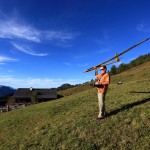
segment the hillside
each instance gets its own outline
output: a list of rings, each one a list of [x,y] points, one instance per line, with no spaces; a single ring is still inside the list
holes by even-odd
[[[7,150],[7,149],[36,150],[60,149],[64,150],[68,149],[81,150],[85,149],[92,150],[105,149],[109,150],[116,149],[150,149],[149,139],[150,125],[150,113],[149,109],[150,105],[150,62],[148,62],[139,66],[112,77],[107,96],[106,97],[106,108],[109,115],[106,119],[99,121],[95,119],[98,113],[97,98],[95,87],[89,89],[89,85],[85,86],[81,93],[77,87],[71,89],[74,94],[63,97],[56,101],[46,102],[21,109],[16,110],[6,113],[0,113],[0,149]],[[121,81],[124,83],[117,86],[116,81]]]
[[[146,79],[150,78],[150,72],[149,74],[150,68],[150,62],[147,62],[143,64],[136,67],[134,67],[128,70],[123,72],[120,74],[114,75],[112,79],[113,82],[120,80],[127,81],[139,80]]]
[[[136,67],[134,67],[128,70],[116,75],[111,76],[111,83],[116,83],[120,81],[124,83],[124,82],[128,82],[132,81],[137,80],[147,79],[150,78],[150,62],[147,62],[143,64]],[[58,94],[62,96],[66,96],[78,93],[79,92],[94,88],[89,84],[92,84],[92,82],[87,82],[85,83],[80,85],[76,87],[70,88],[66,90],[64,90],[58,91]],[[93,73],[94,75],[94,72]],[[94,77],[93,78],[94,80]]]

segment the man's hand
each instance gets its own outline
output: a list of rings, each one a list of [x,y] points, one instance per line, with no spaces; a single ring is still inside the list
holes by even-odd
[[[98,88],[102,88],[105,87],[101,84],[95,84],[95,83],[92,85]]]

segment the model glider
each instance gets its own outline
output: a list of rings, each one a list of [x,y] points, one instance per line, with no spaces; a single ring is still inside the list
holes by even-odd
[[[103,65],[106,65],[111,64],[117,62],[119,62],[120,61],[119,56],[120,56],[132,49],[145,42],[150,39],[148,38],[140,42],[125,50],[118,54],[117,52],[116,55],[113,57],[109,59],[104,62],[90,68],[84,71],[84,72],[88,72],[94,70],[96,70],[97,72],[98,68],[99,68]],[[116,60],[114,62],[110,62],[113,60]]]

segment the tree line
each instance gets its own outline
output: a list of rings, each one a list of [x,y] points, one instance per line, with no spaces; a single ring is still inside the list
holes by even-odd
[[[111,68],[110,71],[107,71],[111,74],[109,75],[113,75],[118,74],[129,69],[133,67],[135,67],[146,62],[150,61],[150,53],[144,55],[142,55],[137,58],[133,60],[128,64],[123,64],[125,63],[120,64],[119,67],[116,67],[114,64]],[[62,84],[59,88],[58,86],[57,91],[65,90],[71,88],[81,85],[81,84],[72,85],[68,83],[64,83],[66,84]],[[90,83],[92,83],[96,81],[92,79],[90,82]],[[88,84],[89,82],[84,82],[86,83],[82,83],[84,84]]]
[[[133,60],[128,64],[121,63],[119,66],[120,67],[116,67],[114,64],[111,68],[109,72],[110,74],[111,75],[115,75],[127,70],[133,68],[131,67],[135,67],[144,63],[150,61],[150,53],[144,55],[142,55],[137,58]]]

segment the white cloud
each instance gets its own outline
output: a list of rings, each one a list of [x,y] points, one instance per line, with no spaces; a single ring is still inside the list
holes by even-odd
[[[40,31],[36,30],[34,27],[27,25],[22,24],[17,22],[18,21],[12,20],[0,20],[0,38],[15,39],[23,39],[34,42],[41,42],[40,35],[41,34]]]
[[[97,50],[96,52],[99,54],[109,53],[112,48],[108,46],[103,46],[103,47]]]
[[[138,24],[136,28],[138,31],[145,32],[150,32],[150,24]]]
[[[85,55],[80,55],[72,57],[75,59],[82,59],[86,57],[86,53]]]
[[[45,40],[50,40],[50,41],[54,40],[54,41],[56,40],[64,43],[65,42],[74,38],[77,34],[66,31],[60,30],[61,31],[53,30],[41,30],[37,29],[34,27],[28,24],[22,23],[21,21],[17,21],[17,19],[10,19],[12,20],[6,19],[8,20],[4,19],[6,20],[0,20],[0,38],[4,38],[13,40],[17,39],[30,41],[33,42],[40,43]]]
[[[82,82],[84,82],[78,79],[66,79],[68,80],[62,79],[57,79],[41,78],[23,78],[25,79],[14,78],[10,76],[0,76],[0,81],[1,85],[6,85],[10,86],[14,88],[27,87],[41,88],[45,88],[58,87],[63,84],[65,83],[69,83],[75,85],[73,84],[78,84]]]
[[[90,64],[86,63],[84,64],[78,64],[78,66],[83,67],[85,67],[89,65]]]
[[[46,56],[49,54],[45,53],[38,53],[31,49],[27,46],[23,45],[19,45],[13,42],[11,42],[14,47],[20,51],[24,53],[36,56]]]
[[[16,59],[4,56],[0,56],[0,64],[5,64],[7,62],[18,61],[18,59]]]
[[[67,62],[63,63],[68,66],[71,66],[73,64],[68,62]]]
[[[78,64],[76,63],[72,64],[74,63],[65,62],[64,64],[68,66],[77,66],[84,67],[90,65],[88,63]]]
[[[50,40],[59,40],[63,42],[65,42],[67,40],[73,39],[75,35],[75,34],[63,31],[47,31],[42,33],[45,34],[47,39]]]

